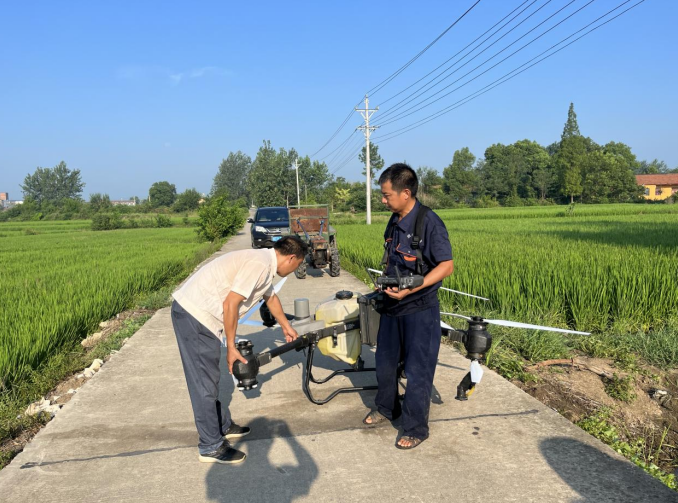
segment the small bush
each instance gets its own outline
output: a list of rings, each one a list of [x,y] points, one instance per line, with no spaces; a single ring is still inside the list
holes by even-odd
[[[244,225],[245,219],[245,211],[241,208],[230,205],[225,196],[218,196],[211,199],[198,209],[197,233],[203,239],[210,241],[214,241],[235,234]]]
[[[166,216],[167,215],[158,214],[156,217],[156,226],[159,228],[165,228],[170,227],[172,226],[172,222],[170,217]]]
[[[98,213],[93,216],[92,221],[92,230],[97,231],[118,229],[123,227],[123,222],[119,214],[115,213]]]
[[[619,377],[615,372],[611,379],[605,379],[605,390],[608,395],[613,398],[628,403],[635,401],[636,395],[634,391],[633,392],[634,382],[633,376],[629,375],[624,378]]]

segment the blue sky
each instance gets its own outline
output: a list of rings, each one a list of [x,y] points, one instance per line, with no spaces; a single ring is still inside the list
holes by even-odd
[[[447,1],[249,2],[16,2],[3,4],[0,26],[0,187],[13,199],[21,197],[20,182],[37,167],[51,167],[63,160],[73,169],[81,169],[85,199],[93,192],[107,193],[113,198],[144,197],[153,181],[168,180],[180,191],[193,187],[207,193],[220,162],[231,151],[241,150],[254,157],[263,140],[310,155],[324,144],[363,95],[424,48],[472,4],[472,0]],[[677,31],[678,1],[649,0],[526,72],[433,122],[379,145],[386,164],[406,160],[415,167],[426,165],[441,170],[450,163],[454,151],[467,145],[477,157],[492,143],[508,143],[527,138],[547,145],[560,137],[570,101],[574,102],[581,131],[601,144],[613,140],[628,143],[640,159],[664,159],[672,168],[678,165]],[[370,105],[379,104],[432,70],[521,4],[522,0],[484,0],[409,68],[371,98]],[[388,133],[455,102],[496,79],[614,7],[623,0],[596,0],[550,33],[487,74],[417,114],[382,128],[375,136]],[[513,24],[544,4],[543,9],[444,83],[452,82],[565,5],[571,0],[539,0]],[[515,49],[589,1],[578,0],[516,45]],[[327,155],[362,122],[356,112],[339,135],[317,158]],[[356,157],[335,173],[350,180],[359,179],[362,167]],[[399,98],[383,104],[373,118],[374,123]],[[514,50],[510,49],[466,78],[461,84]],[[336,161],[329,167],[333,171],[341,165]]]

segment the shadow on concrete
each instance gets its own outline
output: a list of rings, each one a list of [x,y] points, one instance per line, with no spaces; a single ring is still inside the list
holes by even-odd
[[[151,449],[132,451],[106,455],[86,457],[87,458],[75,458],[52,461],[38,462],[28,462],[20,466],[20,469],[26,469],[66,463],[81,462],[87,462],[97,460],[115,458],[119,458],[139,456],[154,453],[171,451],[190,448],[195,450],[195,444],[189,445]]]
[[[579,503],[633,502],[661,501],[665,503],[678,502],[678,494],[630,463],[616,459],[592,446],[572,438],[562,437],[552,437],[541,442],[540,449],[543,456],[564,482],[580,495],[581,499],[575,500]]]
[[[244,463],[235,466],[213,465],[206,476],[206,496],[209,501],[228,503],[263,502],[291,502],[308,495],[312,484],[318,476],[319,470],[311,455],[296,440],[285,421],[258,417],[250,423],[251,429],[264,439],[249,442],[248,457]],[[286,445],[280,446],[283,441]]]

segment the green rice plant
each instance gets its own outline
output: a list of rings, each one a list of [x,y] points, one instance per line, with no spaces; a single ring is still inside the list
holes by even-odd
[[[678,259],[678,207],[674,205],[578,205],[573,218],[556,217],[557,207],[537,207],[442,210],[437,212],[446,224],[454,253],[455,271],[442,286],[490,298],[490,303],[441,291],[439,297],[442,309],[586,331],[605,336],[588,340],[531,333],[521,337],[512,348],[533,362],[550,354],[565,354],[573,348],[598,356],[614,356],[623,343],[664,366],[678,366],[678,326],[660,330],[678,311],[678,288],[673,272]],[[378,268],[382,257],[384,224],[337,224],[338,240],[343,266],[365,280],[364,267]]]
[[[127,229],[102,233],[84,230],[81,223],[37,222],[32,225],[42,233],[36,237],[23,235],[12,222],[0,224],[0,229],[14,234],[0,243],[0,327],[0,391],[10,388],[51,356],[79,341],[96,328],[98,323],[129,307],[139,296],[171,284],[188,273],[214,246],[198,244],[193,230],[189,228],[147,229]]]

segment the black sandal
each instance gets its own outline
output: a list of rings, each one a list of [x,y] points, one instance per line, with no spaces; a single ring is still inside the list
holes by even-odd
[[[375,426],[386,421],[390,420],[382,414],[376,410],[375,410],[368,413],[367,415],[363,420],[363,424],[370,426]],[[371,422],[367,422],[367,418],[371,420]]]
[[[404,450],[408,450],[413,449],[422,443],[426,439],[421,439],[416,437],[408,436],[401,436],[396,442],[395,446],[399,449]],[[397,443],[401,440],[405,440],[412,443],[408,446],[404,446]]]

